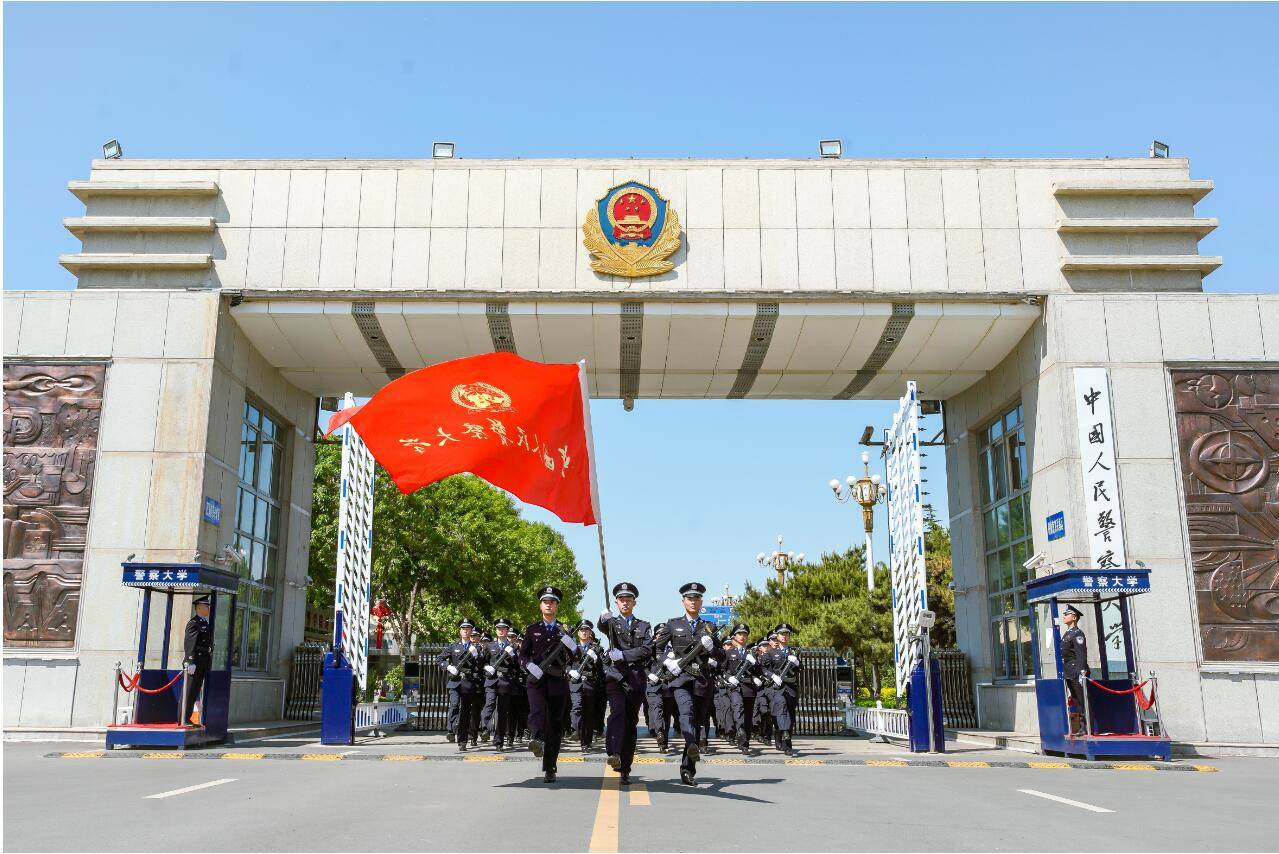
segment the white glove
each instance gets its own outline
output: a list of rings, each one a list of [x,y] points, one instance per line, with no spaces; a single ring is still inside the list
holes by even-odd
[[[570,677],[575,680],[582,678],[579,670],[575,669],[571,669],[569,672]]]
[[[749,664],[753,665],[756,663],[756,659],[753,654],[748,653],[745,655],[745,659]]]
[[[194,675],[196,671],[197,667],[194,663],[188,663],[185,668],[185,673],[188,675]]]
[[[484,670],[489,676],[495,675],[496,671],[492,665],[485,665]]]
[[[701,643],[704,648],[708,651],[712,649],[714,644],[712,638],[708,635],[702,635],[701,639]]]
[[[656,685],[659,681],[659,677],[654,673],[650,673],[647,678],[650,683]]]
[[[447,665],[447,671],[452,675],[456,676],[459,672],[458,668],[452,664]]]
[[[609,658],[613,661],[620,661],[624,658],[622,651],[616,647],[612,647],[608,652]]]
[[[794,665],[798,665],[800,660],[794,655],[792,654],[787,656],[787,661]]]
[[[479,651],[478,646],[471,646],[469,651],[472,657],[479,658]]]
[[[543,673],[542,669],[535,663],[529,663],[527,667],[528,673],[536,679],[540,679],[542,677]]]
[[[732,686],[738,686],[740,683],[736,676],[729,675],[727,682]]]
[[[593,660],[598,660],[598,655],[595,649],[592,648],[587,651],[586,655]]]
[[[714,658],[707,660],[707,665],[711,668],[715,668],[718,666],[718,662]]]
[[[753,677],[752,681],[757,688],[762,686],[762,680],[757,677]]]
[[[577,647],[577,642],[571,637],[567,635],[561,635],[561,642],[565,647],[571,651],[576,651]]]
[[[672,675],[677,676],[681,673],[681,669],[677,661],[672,658],[663,662],[663,665]]]
[[[606,609],[600,612],[597,623],[601,625],[611,621],[613,617],[611,610]]]
[[[783,681],[781,677],[776,674],[772,674],[771,678],[775,686],[776,687],[780,687],[783,685]]]

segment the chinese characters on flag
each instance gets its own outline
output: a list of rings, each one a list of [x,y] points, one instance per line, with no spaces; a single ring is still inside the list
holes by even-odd
[[[1113,434],[1108,376],[1104,368],[1074,368],[1076,410],[1079,439],[1086,527],[1092,567],[1109,570],[1127,566]]]
[[[530,503],[545,508],[566,522],[595,524],[598,516],[592,490],[592,464],[580,364],[543,364],[500,352],[460,359],[417,370],[386,385],[362,406],[344,410],[329,421],[330,433],[349,420],[374,457],[405,494],[454,474],[470,472]]]

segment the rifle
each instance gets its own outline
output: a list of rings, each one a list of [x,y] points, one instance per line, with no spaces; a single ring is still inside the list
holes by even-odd
[[[731,674],[734,679],[738,680],[738,686],[733,686],[731,682],[729,687],[739,687],[742,681],[745,677],[748,669],[758,664],[758,660],[752,651],[747,649],[743,655],[742,662],[735,673]]]
[[[561,633],[559,641],[555,647],[542,661],[537,663],[538,668],[542,671],[544,677],[547,674],[548,668],[557,667],[560,665],[562,660],[570,651],[568,647],[564,642],[565,637],[572,640],[571,636],[560,626]],[[577,643],[574,640],[574,649]],[[539,679],[542,677],[532,677]]]
[[[697,662],[703,653],[707,653],[698,637],[676,661],[681,675],[686,672],[690,675],[696,677],[701,675],[701,670]],[[665,684],[677,677],[663,664],[656,673],[650,673],[648,677],[649,682],[653,684]],[[673,652],[667,658],[673,657]]]
[[[793,663],[789,661],[789,656],[795,656],[798,660],[798,655],[792,652],[788,652],[788,659],[785,665],[777,674],[782,680],[784,685],[786,680],[790,675],[793,667]],[[783,686],[777,686],[772,682],[771,673],[767,684],[775,689]]]
[[[476,646],[475,642],[468,642],[466,651],[459,662],[455,664],[459,672],[456,678],[464,678],[471,680],[478,678],[475,668],[475,657],[471,653]],[[450,654],[449,663],[453,663]],[[446,670],[448,665],[443,665]]]
[[[493,676],[497,676],[497,671],[501,668],[510,656],[516,646],[507,639],[505,647],[498,659],[486,666],[485,670],[486,674]],[[492,671],[490,674],[490,667]]]
[[[578,673],[577,678],[572,678],[570,670],[570,681],[576,683],[584,682],[587,676],[594,676],[596,671],[588,670],[587,663],[588,658],[592,660],[595,668],[601,668],[601,657],[592,647],[588,646],[583,654],[581,665],[574,670]]]

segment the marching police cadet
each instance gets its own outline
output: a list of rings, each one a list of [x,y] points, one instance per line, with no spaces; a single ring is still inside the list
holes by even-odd
[[[679,723],[684,746],[681,762],[681,783],[695,787],[696,763],[700,757],[698,725],[706,720],[705,709],[713,691],[711,668],[705,663],[711,659],[721,662],[724,656],[713,623],[700,619],[700,613],[705,586],[697,582],[690,582],[680,588],[684,614],[670,619],[657,627],[651,647],[655,658],[662,658],[661,666],[669,673],[669,686],[678,710]]]
[[[652,639],[653,629],[649,623],[634,616],[633,612],[639,589],[629,582],[620,582],[613,587],[612,592],[618,611],[616,617],[608,608],[599,615],[599,631],[610,643],[604,670],[609,711],[605,740],[609,766],[619,773],[621,785],[628,785],[636,747],[639,709],[646,696],[647,683],[645,665],[653,653],[648,645]]]
[[[776,725],[775,745],[788,756],[794,755],[791,735],[798,702],[798,674],[802,667],[802,663],[789,646],[790,637],[794,629],[783,622],[775,630],[777,646],[769,651],[760,662],[766,679],[772,686],[769,692],[771,709]]]
[[[658,751],[665,753],[668,749],[668,736],[671,726],[673,703],[664,682],[660,678],[663,671],[661,659],[654,659],[648,668],[645,686],[645,713],[649,729],[655,740]]]
[[[182,720],[184,724],[190,723],[195,704],[199,698],[206,675],[212,664],[212,647],[213,641],[209,618],[211,606],[210,599],[207,595],[193,599],[193,613],[185,627],[184,638],[184,658],[186,686],[185,702]]]
[[[578,645],[567,629],[556,620],[561,596],[560,589],[548,585],[539,590],[539,603],[542,619],[527,627],[520,649],[519,659],[528,674],[526,691],[529,705],[528,724],[530,737],[529,750],[542,760],[545,783],[556,783],[557,763],[563,734],[563,722],[570,692],[567,676],[568,664]]]
[[[729,716],[735,731],[737,748],[744,754],[749,754],[749,744],[755,710],[755,701],[760,679],[757,658],[748,642],[749,626],[740,622],[732,627],[731,645],[726,655],[724,670],[728,687]]]
[[[731,702],[729,696],[731,685],[728,680],[729,674],[726,666],[715,670],[715,684],[712,717],[714,721],[717,737],[734,745],[736,739],[735,721],[731,709]],[[727,658],[732,645],[731,640],[725,640],[721,646],[725,655],[725,665],[727,665]]]
[[[594,623],[583,618],[577,626],[578,646],[576,657],[570,670],[571,719],[570,728],[579,740],[581,753],[587,752],[592,746],[599,722],[598,709],[604,698],[603,678],[604,652],[594,635]]]
[[[458,622],[459,641],[446,647],[437,658],[437,663],[444,667],[449,675],[447,683],[451,705],[457,709],[456,738],[460,751],[466,751],[469,739],[472,747],[477,746],[475,735],[481,710],[480,706],[482,682],[480,672],[486,657],[482,647],[472,636],[474,625],[467,617]]]
[[[510,634],[511,623],[504,617],[495,622],[497,637],[486,648],[487,663],[484,667],[486,696],[486,707],[492,727],[495,749],[501,751],[515,744],[517,722],[515,708],[516,692],[523,688],[518,679],[518,648]]]
[[[1082,612],[1072,605],[1067,605],[1060,618],[1068,629],[1061,634],[1060,643],[1063,675],[1069,698],[1068,706],[1070,733],[1071,737],[1086,737],[1084,714],[1084,687],[1081,676],[1086,678],[1089,674],[1087,642],[1085,634],[1078,626],[1079,619],[1083,616]]]

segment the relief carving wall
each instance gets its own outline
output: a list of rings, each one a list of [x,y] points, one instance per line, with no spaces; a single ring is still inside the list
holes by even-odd
[[[1173,370],[1175,415],[1204,661],[1279,662],[1279,371],[1221,370]]]
[[[9,647],[70,647],[74,644],[106,369],[105,364],[47,365],[5,363],[3,378],[3,530],[4,646]]]

